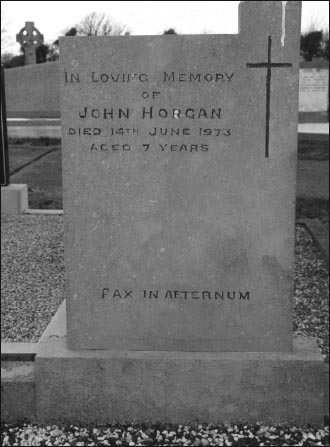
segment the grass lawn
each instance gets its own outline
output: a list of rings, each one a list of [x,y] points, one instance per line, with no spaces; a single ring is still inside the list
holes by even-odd
[[[29,208],[36,209],[63,209],[62,190],[62,174],[61,151],[61,143],[59,139],[54,139],[42,138],[37,140],[21,139],[9,140],[9,164],[10,162],[11,183],[23,183],[28,185],[28,190]]]
[[[329,135],[323,135],[316,136],[312,134],[299,134],[298,143],[297,189],[296,210],[296,214],[297,218],[318,218],[322,220],[328,220],[329,216]]]
[[[61,141],[57,139],[41,138],[36,140],[26,139],[9,139],[9,150],[10,172],[16,172],[11,175],[11,183],[28,183],[29,195],[29,208],[36,209],[63,209],[62,193]],[[297,218],[318,218],[322,220],[327,220],[329,215],[329,140],[328,135],[319,136],[299,134],[298,145],[297,199]]]

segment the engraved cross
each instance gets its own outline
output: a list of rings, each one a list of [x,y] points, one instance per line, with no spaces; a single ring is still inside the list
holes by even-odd
[[[266,81],[266,120],[265,143],[265,157],[268,158],[269,156],[269,132],[270,110],[270,102],[271,80],[271,68],[288,67],[292,67],[292,63],[275,63],[271,62],[271,56],[272,40],[271,36],[268,36],[268,58],[267,62],[253,63],[246,63],[246,68],[267,68]]]

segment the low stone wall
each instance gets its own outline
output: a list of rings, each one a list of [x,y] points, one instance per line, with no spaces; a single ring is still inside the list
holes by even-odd
[[[5,70],[5,81],[6,97],[7,117],[22,117],[26,118],[41,117],[60,117],[59,71],[59,61],[14,68]]]

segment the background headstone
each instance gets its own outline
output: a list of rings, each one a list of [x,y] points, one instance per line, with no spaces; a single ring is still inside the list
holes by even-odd
[[[60,118],[60,112],[59,75],[59,63],[56,61],[8,69],[5,70],[7,113],[8,118],[17,118],[21,117],[28,118]]]
[[[8,149],[7,128],[6,106],[5,85],[4,69],[1,66],[1,158],[0,162],[1,184],[1,214],[19,214],[25,211],[28,207],[28,190],[26,184],[10,184],[9,164]]]
[[[73,37],[60,39],[62,106],[64,215],[65,219],[65,253],[67,274],[68,346],[74,349],[93,349],[199,351],[290,351],[292,347],[292,309],[294,265],[295,186],[296,168],[300,21],[299,2],[244,2],[240,8],[240,35],[217,35],[89,38]]]
[[[307,122],[329,122],[329,117],[328,113],[329,107],[329,61],[315,58],[311,61],[303,62],[300,65],[299,78],[299,116],[302,121]]]
[[[9,167],[8,142],[7,135],[6,105],[5,88],[4,71],[3,66],[1,66],[1,161],[0,165],[1,181],[1,186],[7,186],[10,184]]]
[[[16,36],[16,41],[20,43],[20,44],[24,49],[25,61],[25,65],[36,64],[36,49],[39,45],[43,43],[44,37],[34,25],[34,22],[26,22],[25,25]]]

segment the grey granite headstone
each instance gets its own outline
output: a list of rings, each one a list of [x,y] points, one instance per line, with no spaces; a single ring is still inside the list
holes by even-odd
[[[68,347],[73,349],[201,351],[290,351],[292,347],[292,308],[294,264],[294,223],[297,134],[300,2],[251,1],[240,4],[240,31],[238,35],[221,35],[114,37],[67,37],[60,40],[61,109],[63,140],[63,177],[67,287],[67,325]]]

